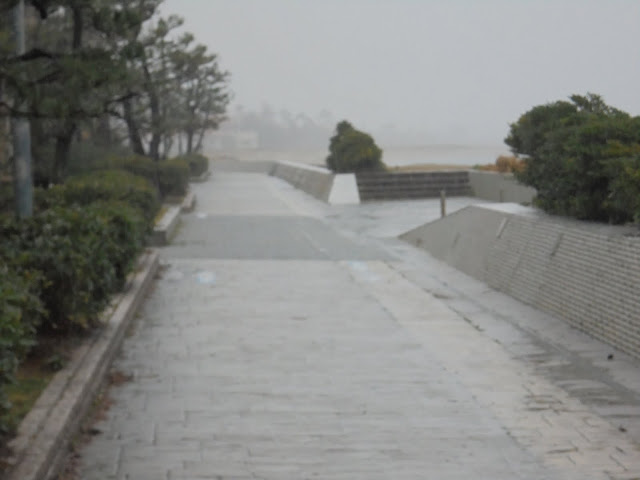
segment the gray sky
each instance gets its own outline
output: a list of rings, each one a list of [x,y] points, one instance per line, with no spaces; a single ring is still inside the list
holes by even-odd
[[[608,103],[636,115],[640,114],[640,1],[634,0],[178,0],[166,0],[162,12],[179,14],[185,18],[185,28],[220,56],[221,67],[230,71],[235,104],[259,110],[265,102],[275,108],[316,116],[323,108],[331,111],[337,120],[345,118],[361,129],[375,130],[388,123],[402,130],[425,131],[425,143],[460,143],[501,144],[508,130],[508,124],[534,105],[565,98],[572,93],[600,93]]]

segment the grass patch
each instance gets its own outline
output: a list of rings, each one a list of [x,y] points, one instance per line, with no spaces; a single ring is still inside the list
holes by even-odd
[[[13,405],[8,414],[9,423],[14,430],[22,420],[29,412],[42,392],[47,386],[55,373],[48,364],[48,359],[40,358],[30,358],[20,366],[16,374],[16,382],[7,387],[8,398]]]
[[[154,224],[158,224],[163,217],[166,213],[167,212],[169,207],[164,205],[162,205],[155,217],[154,222]]]

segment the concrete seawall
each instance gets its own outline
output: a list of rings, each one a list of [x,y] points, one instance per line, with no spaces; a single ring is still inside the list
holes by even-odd
[[[270,174],[286,181],[296,188],[301,190],[323,201],[333,204],[356,204],[360,202],[360,199],[354,174],[344,174],[336,175],[324,168],[307,165],[291,162],[279,161],[274,164],[271,170]]]
[[[533,209],[512,204],[472,206],[403,234],[401,238],[427,251],[435,257],[517,299],[565,320],[573,326],[640,359],[640,237],[636,228],[618,227],[591,224],[547,216]]]

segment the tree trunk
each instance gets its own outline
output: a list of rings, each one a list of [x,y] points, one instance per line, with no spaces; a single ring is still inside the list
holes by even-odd
[[[68,122],[63,132],[56,137],[56,141],[54,157],[54,162],[51,181],[55,184],[58,184],[62,182],[66,174],[67,166],[74,133],[75,133],[77,127],[75,122]]]
[[[187,155],[193,153],[193,143],[195,132],[191,129],[189,129],[185,131],[187,139],[186,151]]]
[[[82,6],[76,4],[72,6],[73,26],[73,30],[72,47],[75,52],[82,46],[83,28]]]
[[[149,156],[157,161],[160,159],[159,148],[162,140],[160,102],[158,95],[153,85],[150,72],[146,64],[143,68],[146,84],[147,82],[147,91],[149,95],[149,105],[151,116],[151,138],[149,146]]]
[[[166,135],[163,141],[163,147],[162,158],[165,159],[169,157],[172,148],[174,143],[173,137]]]
[[[54,162],[52,170],[52,182],[57,184],[62,182],[66,173],[72,141],[77,128],[77,120],[71,116],[63,120],[62,132],[56,136],[56,141],[54,157]],[[83,29],[83,24],[82,5],[78,4],[72,4],[73,31],[72,44],[72,49],[75,53],[82,47]]]
[[[194,148],[194,151],[197,152],[201,152],[202,148],[203,140],[205,133],[205,128],[201,129],[199,133],[197,142]]]
[[[105,114],[100,116],[95,123],[94,132],[94,143],[101,146],[108,147],[112,145],[113,141],[111,127],[109,119],[109,116]]]
[[[135,154],[144,156],[146,155],[139,128],[133,114],[133,109],[131,103],[131,99],[126,99],[122,101],[124,112],[124,116],[127,127],[130,145]]]

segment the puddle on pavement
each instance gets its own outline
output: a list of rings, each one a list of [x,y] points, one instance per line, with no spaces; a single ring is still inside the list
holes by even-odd
[[[216,282],[216,276],[214,272],[206,271],[201,271],[196,274],[196,280],[199,284],[210,285],[214,285]]]

